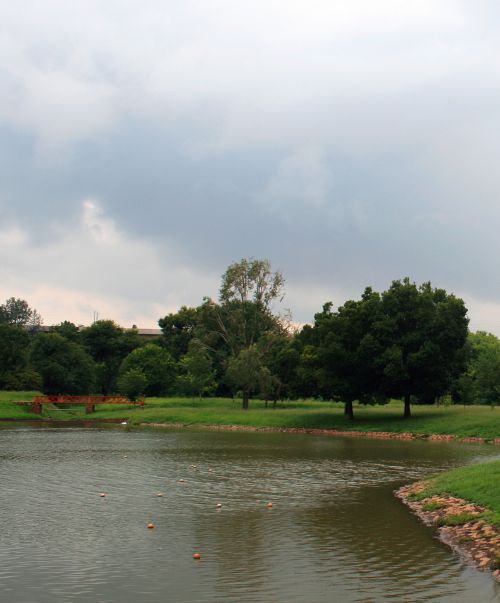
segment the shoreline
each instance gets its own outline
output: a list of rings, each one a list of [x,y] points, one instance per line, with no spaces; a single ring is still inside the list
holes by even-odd
[[[415,440],[483,444],[500,445],[500,437],[491,439],[472,436],[462,437],[446,434],[435,434],[425,435],[406,432],[370,431],[327,429],[318,428],[260,427],[248,425],[226,424],[167,423],[151,422],[138,423],[138,427],[147,427],[173,429],[203,429],[217,431],[231,431],[285,433],[317,435],[333,437],[348,437],[378,439]]]
[[[394,492],[395,496],[399,499],[426,525],[437,529],[439,539],[469,564],[481,571],[489,572],[496,581],[500,582],[500,529],[488,523],[480,516],[489,510],[460,498],[447,495],[434,495],[418,500],[412,500],[411,495],[420,493],[427,488],[426,481],[403,486]],[[446,521],[453,522],[453,518],[461,515],[466,517],[470,520],[456,525],[445,525]]]
[[[350,437],[355,438],[410,441],[415,440],[431,442],[446,442],[500,445],[500,437],[488,438],[477,436],[459,436],[451,434],[425,434],[410,432],[349,430],[332,428],[282,427],[244,425],[240,424],[200,423],[165,422],[149,422],[129,423],[129,418],[92,418],[87,416],[83,418],[61,419],[24,417],[20,418],[10,417],[0,418],[0,425],[15,423],[39,425],[63,426],[71,424],[71,426],[85,425],[85,427],[107,423],[112,424],[127,421],[127,429],[142,428],[165,429],[185,429],[219,431],[304,434],[329,437]]]

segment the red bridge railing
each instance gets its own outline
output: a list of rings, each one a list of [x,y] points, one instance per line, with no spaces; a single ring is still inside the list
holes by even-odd
[[[110,396],[98,395],[47,395],[43,396],[35,396],[30,404],[30,411],[36,414],[42,414],[42,404],[70,405],[85,405],[87,415],[95,411],[95,405],[106,404],[124,404],[128,405],[133,404],[144,408],[145,402],[144,398],[140,398],[135,401],[131,401],[125,396],[114,395]]]

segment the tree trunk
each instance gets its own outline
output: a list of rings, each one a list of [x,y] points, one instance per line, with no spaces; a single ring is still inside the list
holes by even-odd
[[[351,421],[352,420],[354,419],[353,408],[353,402],[351,401],[347,401],[349,402],[345,402],[344,411],[344,415],[348,417]]]
[[[406,394],[404,397],[404,413],[403,418],[409,418],[412,416],[411,415],[410,394]]]
[[[248,391],[243,391],[243,397],[242,404],[242,408],[246,410],[247,409],[249,408],[249,395]]]

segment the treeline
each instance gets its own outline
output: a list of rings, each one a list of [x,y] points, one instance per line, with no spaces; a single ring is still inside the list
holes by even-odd
[[[243,407],[247,409],[251,395],[275,403],[281,399],[311,397],[343,401],[347,415],[353,418],[353,403],[382,404],[395,397],[404,401],[404,416],[410,416],[411,403],[432,403],[446,394],[459,403],[496,404],[500,397],[500,341],[492,334],[468,332],[467,310],[462,300],[427,283],[418,286],[407,279],[394,281],[382,294],[366,288],[359,300],[349,300],[336,309],[330,301],[315,316],[313,324],[294,330],[288,316],[276,313],[273,306],[282,300],[284,280],[280,272],[272,271],[269,261],[249,259],[233,264],[224,272],[217,302],[207,297],[198,307],[185,307],[158,320],[163,335],[146,343],[135,329],[124,329],[110,320],[101,320],[88,327],[80,328],[66,321],[42,333],[40,316],[26,301],[12,298],[0,306],[0,389],[40,390],[48,394],[124,393],[133,399],[138,396],[193,395],[241,396]]]

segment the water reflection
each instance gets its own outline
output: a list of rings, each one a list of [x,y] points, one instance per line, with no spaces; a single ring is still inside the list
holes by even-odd
[[[435,443],[361,440],[278,434],[212,433],[66,429],[36,430],[0,430],[0,589],[8,603],[127,602],[137,601],[320,602],[434,601],[438,603],[500,601],[498,588],[489,577],[466,567],[393,497],[392,490],[403,483],[454,465],[500,455],[495,447]],[[193,551],[202,551],[202,562],[192,562]],[[150,520],[156,525],[153,531],[145,527]],[[264,505],[272,499],[272,510]]]

